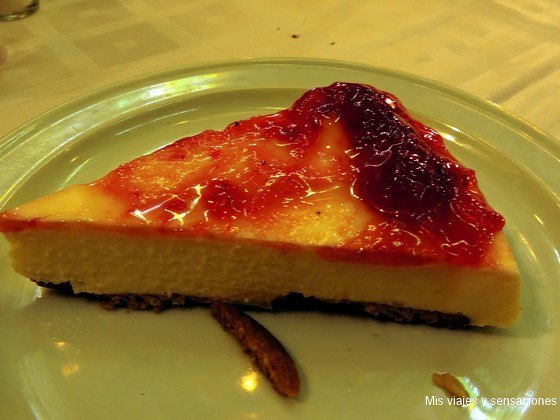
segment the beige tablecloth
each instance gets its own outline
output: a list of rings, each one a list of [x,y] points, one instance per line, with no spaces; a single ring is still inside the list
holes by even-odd
[[[460,1],[434,0],[419,1],[265,0],[258,1],[220,0],[181,1],[177,0],[41,0],[40,10],[34,15],[18,22],[0,22],[0,138],[32,118],[64,102],[110,83],[157,70],[218,59],[254,57],[308,57],[338,59],[397,69],[443,82],[494,102],[560,139],[559,99],[560,87],[560,2],[555,0],[464,0]]]

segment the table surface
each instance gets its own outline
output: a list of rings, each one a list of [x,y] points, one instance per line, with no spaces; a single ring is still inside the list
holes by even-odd
[[[343,60],[400,70],[448,84],[495,103],[555,137],[560,139],[560,121],[557,103],[560,84],[560,2],[552,0],[463,0],[450,3],[446,0],[414,1],[335,1],[263,0],[256,2],[234,0],[162,1],[134,0],[42,0],[39,11],[31,17],[15,22],[0,22],[0,138],[29,120],[69,100],[106,85],[157,70],[215,60],[255,57],[307,57]]]

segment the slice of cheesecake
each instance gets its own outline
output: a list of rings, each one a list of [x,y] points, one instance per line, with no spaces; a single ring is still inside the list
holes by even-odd
[[[502,231],[505,219],[490,208],[480,191],[473,171],[462,166],[446,149],[441,135],[412,118],[394,96],[364,84],[338,83],[306,92],[289,110],[232,123],[222,131],[208,131],[178,141],[118,167],[103,178],[88,185],[78,185],[0,213],[0,228],[10,243],[14,269],[42,285],[65,285],[75,293],[102,295],[135,308],[184,303],[187,298],[204,302],[212,299],[268,307],[285,297],[295,295],[330,303],[349,303],[382,318],[456,326],[469,325],[506,327],[515,321],[520,311],[518,270]]]

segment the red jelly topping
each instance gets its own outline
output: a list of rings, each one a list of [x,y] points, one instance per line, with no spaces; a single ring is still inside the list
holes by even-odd
[[[289,223],[289,216],[297,215],[297,210],[314,206],[318,216],[331,191],[344,192],[349,200],[360,200],[369,209],[371,220],[360,232],[323,251],[327,256],[331,254],[391,264],[445,261],[466,265],[481,263],[496,233],[504,227],[504,219],[490,208],[478,188],[474,172],[460,165],[447,150],[440,135],[412,118],[394,96],[364,84],[336,83],[328,87],[314,89],[306,93],[290,108],[275,114],[233,123],[221,132],[209,131],[176,142],[154,153],[123,165],[99,182],[103,187],[130,203],[127,215],[164,229],[226,235],[248,228],[257,238],[268,231],[279,231],[278,223]],[[325,141],[325,127],[338,127],[330,137]]]

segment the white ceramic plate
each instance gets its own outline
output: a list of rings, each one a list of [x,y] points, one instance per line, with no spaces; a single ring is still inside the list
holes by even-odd
[[[0,205],[3,209],[73,184],[93,181],[117,165],[177,139],[210,128],[220,129],[233,120],[275,111],[289,105],[306,89],[339,80],[369,83],[396,94],[419,119],[441,131],[454,155],[477,171],[481,187],[489,200],[507,219],[506,231],[522,273],[523,317],[507,330],[483,329],[458,331],[384,323],[370,319],[314,313],[254,313],[292,353],[302,374],[302,396],[291,401],[277,396],[263,377],[252,370],[249,359],[203,308],[170,310],[161,314],[103,310],[95,302],[65,297],[40,289],[11,270],[5,241],[0,242],[0,417],[60,419],[137,418],[361,418],[384,414],[397,418],[413,415],[421,418],[470,417],[559,413],[559,280],[559,143],[495,106],[445,86],[397,72],[338,62],[299,60],[252,60],[211,64],[168,71],[106,88],[63,106],[23,126],[0,143]],[[425,397],[445,395],[431,383],[434,371],[449,371],[461,378],[478,402],[465,408],[428,405]],[[489,399],[496,398],[556,398],[556,406],[503,405]]]

